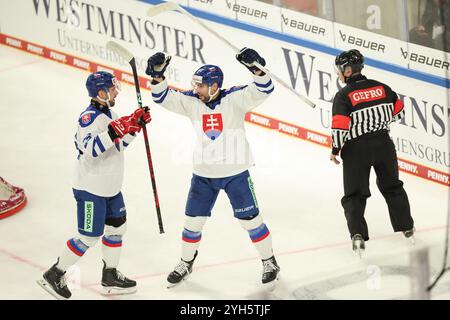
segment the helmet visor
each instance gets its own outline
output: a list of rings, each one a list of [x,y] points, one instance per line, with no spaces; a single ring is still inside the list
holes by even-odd
[[[344,73],[345,66],[341,65],[334,65],[335,72],[339,74],[340,73]]]
[[[113,86],[117,91],[121,91],[121,84],[119,80],[116,80],[118,79],[114,77],[113,79],[112,77],[112,82]]]
[[[198,92],[198,89],[202,86],[203,82],[202,83],[203,79],[202,77],[197,75],[193,75],[192,81],[191,82],[192,88],[194,92]]]

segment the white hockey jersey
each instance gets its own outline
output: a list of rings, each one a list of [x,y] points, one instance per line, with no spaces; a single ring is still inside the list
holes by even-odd
[[[209,178],[220,178],[232,176],[241,173],[254,165],[253,155],[246,137],[244,124],[245,114],[265,101],[274,89],[271,79],[268,75],[258,76],[254,75],[254,82],[249,85],[234,87],[221,91],[219,98],[208,104],[203,103],[193,91],[180,92],[174,89],[169,89],[166,80],[151,86],[153,101],[170,111],[186,116],[190,119],[195,129],[197,140],[194,152],[194,174]]]
[[[104,197],[109,197],[117,195],[121,189],[123,180],[124,162],[123,151],[136,136],[129,134],[126,135],[116,144],[112,141],[108,133],[108,126],[110,122],[118,118],[116,114],[106,106],[101,109],[92,103],[80,116],[78,121],[77,132],[75,136],[75,146],[79,153],[75,167],[75,171],[73,184],[73,188],[79,190],[83,190],[96,195]]]

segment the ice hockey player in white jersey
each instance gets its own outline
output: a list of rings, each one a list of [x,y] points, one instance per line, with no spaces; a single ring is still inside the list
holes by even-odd
[[[122,237],[126,230],[126,210],[121,191],[123,176],[124,159],[123,154],[124,150],[133,140],[143,125],[150,122],[151,118],[147,108],[140,108],[130,115],[118,118],[112,109],[115,104],[115,99],[120,88],[119,83],[113,75],[107,72],[100,71],[89,75],[86,85],[91,101],[86,110],[82,112],[78,120],[77,131],[75,138],[75,146],[78,153],[76,163],[73,191],[77,204],[78,226],[78,234],[67,241],[65,249],[53,266],[45,272],[42,279],[38,280],[38,284],[58,299],[67,299],[71,297],[71,293],[67,285],[65,275],[68,268],[73,265],[102,237],[103,269],[101,282],[104,294],[122,294],[136,292],[136,282],[125,277],[117,270],[122,246]]]
[[[253,74],[254,81],[248,85],[234,87],[222,90],[223,74],[218,66],[204,65],[194,73],[192,82],[193,90],[182,92],[169,88],[164,76],[164,72],[170,61],[170,57],[160,52],[149,57],[146,73],[152,77],[151,86],[153,101],[166,109],[187,117],[191,120],[196,132],[197,142],[194,152],[194,170],[186,206],[186,218],[182,238],[182,250],[181,261],[168,276],[169,287],[178,284],[192,272],[193,264],[197,255],[204,225],[211,212],[220,190],[224,189],[229,198],[234,214],[244,229],[248,231],[250,238],[261,257],[263,266],[262,283],[272,289],[280,269],[273,254],[271,235],[260,214],[252,181],[248,169],[254,165],[244,126],[245,114],[265,101],[273,90],[274,86],[269,76],[254,66],[255,61],[265,66],[265,61],[254,49],[244,48],[236,56],[237,60],[248,68]]]

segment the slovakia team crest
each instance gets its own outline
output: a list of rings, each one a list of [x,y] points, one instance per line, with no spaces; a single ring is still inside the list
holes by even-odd
[[[208,137],[213,141],[218,138],[218,136],[222,133],[223,127],[222,114],[218,113],[219,114],[203,114],[203,130]]]
[[[82,123],[84,124],[88,124],[91,120],[91,115],[89,113],[85,113],[87,114],[84,114],[81,118]]]

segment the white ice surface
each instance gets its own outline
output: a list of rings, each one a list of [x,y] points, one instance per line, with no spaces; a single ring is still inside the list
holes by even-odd
[[[329,162],[329,150],[311,143],[295,139],[251,124],[247,124],[247,133],[257,164],[251,171],[262,215],[273,236],[274,250],[281,268],[281,278],[275,291],[269,294],[260,286],[261,263],[247,234],[235,220],[226,195],[222,192],[204,229],[199,255],[190,278],[179,286],[170,290],[166,288],[166,276],[179,260],[185,202],[192,172],[190,149],[193,131],[188,120],[152,105],[153,121],[149,126],[149,135],[162,212],[166,234],[159,235],[143,139],[139,137],[127,150],[123,190],[128,214],[128,232],[124,238],[123,254],[119,268],[125,275],[138,281],[138,292],[133,295],[112,297],[108,299],[383,299],[408,298],[409,278],[398,269],[408,265],[408,251],[411,246],[400,234],[394,234],[390,225],[386,204],[376,187],[374,171],[371,178],[372,197],[368,201],[366,215],[371,236],[364,259],[360,261],[352,252],[340,199],[342,195],[342,168]],[[89,73],[0,45],[0,131],[0,176],[25,189],[29,202],[23,211],[0,222],[0,299],[53,299],[35,283],[45,269],[53,264],[68,239],[76,235],[76,208],[71,189],[72,168],[76,154],[73,142],[77,117],[89,102],[84,83]],[[445,187],[401,172],[410,201],[417,229],[418,246],[443,243],[448,191]],[[100,243],[86,254],[75,269],[74,278],[81,280],[81,286],[73,286],[73,299],[106,299],[100,295],[101,254]],[[119,115],[130,113],[137,107],[134,87],[124,84],[115,108]],[[432,298],[450,299],[450,277],[446,275]],[[442,246],[433,251],[433,275],[441,265]],[[150,93],[143,91],[143,102],[152,106]],[[283,108],[273,100],[274,108]]]

